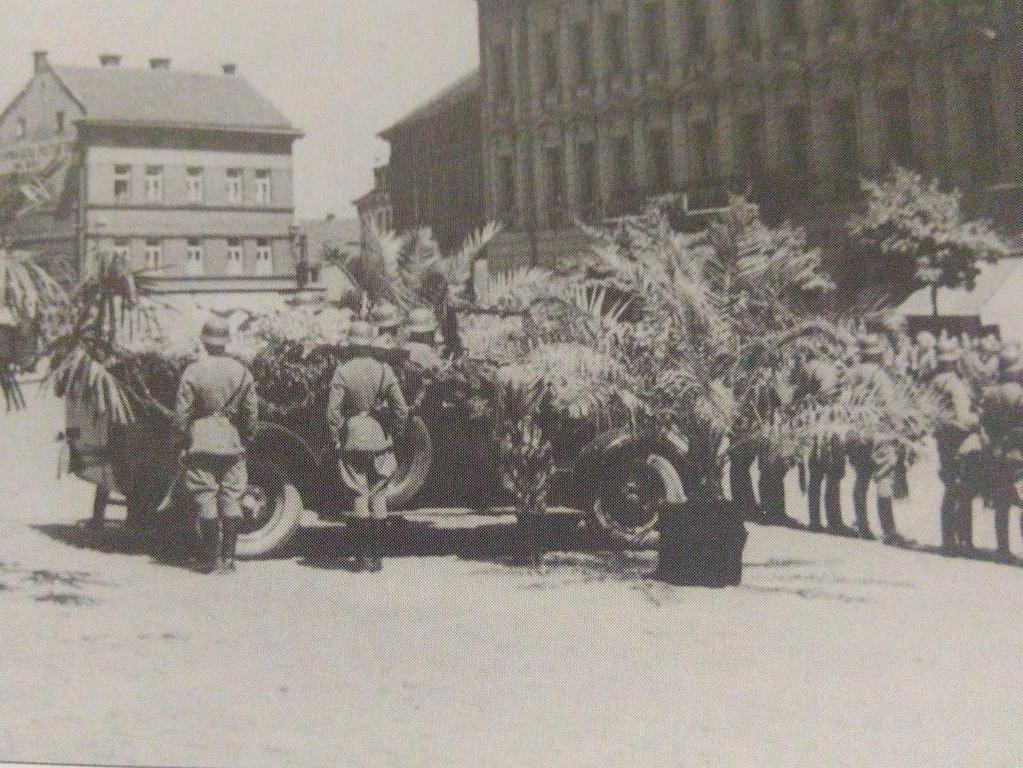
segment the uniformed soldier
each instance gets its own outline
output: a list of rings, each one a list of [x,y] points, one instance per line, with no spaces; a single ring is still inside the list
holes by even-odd
[[[412,309],[409,315],[409,325],[407,329],[407,338],[403,346],[409,353],[409,359],[411,363],[421,368],[432,371],[440,369],[445,363],[437,351],[437,324],[433,310],[421,307]]]
[[[859,434],[851,437],[848,447],[849,460],[855,471],[853,497],[857,532],[862,539],[874,539],[867,516],[867,499],[870,482],[874,481],[883,542],[904,547],[912,542],[899,534],[895,524],[893,503],[895,479],[900,456],[898,443],[891,438],[876,434]],[[860,339],[860,361],[848,370],[845,384],[856,391],[864,392],[882,408],[894,390],[894,382],[883,364],[886,353],[884,341],[877,334],[863,334]]]
[[[1000,379],[1000,359],[1001,343],[995,334],[989,334],[979,341],[969,354],[964,357],[965,368],[970,384],[974,390],[975,398],[979,400],[981,393],[986,389],[999,383]]]
[[[936,350],[937,340],[934,335],[927,331],[920,331],[917,335],[910,373],[918,381],[929,380],[934,374],[934,370],[936,363]]]
[[[999,382],[985,390],[982,397],[981,424],[990,455],[984,462],[990,466],[976,468],[989,480],[990,487],[984,489],[994,507],[996,540],[999,557],[1010,559],[1009,518],[1011,509],[1019,503],[1016,482],[1023,467],[1023,363],[1018,346],[1011,344],[1004,348],[1000,356]]]
[[[257,425],[257,396],[252,375],[243,364],[224,353],[231,337],[226,319],[213,316],[204,326],[201,337],[207,355],[186,368],[178,389],[175,412],[175,426],[189,437],[189,446],[183,457],[185,469],[185,487],[192,499],[197,513],[200,545],[199,568],[204,573],[233,570],[238,536],[243,516],[241,501],[248,483],[245,450],[255,433]]]
[[[785,480],[791,465],[791,460],[781,452],[776,444],[765,435],[757,459],[759,474],[758,490],[765,523],[772,525],[797,526],[796,520],[787,515],[785,485]],[[758,404],[758,410],[762,418],[771,423],[787,402],[789,386],[782,373],[776,372],[771,382],[761,391]]]
[[[841,507],[841,483],[845,473],[845,454],[838,438],[815,438],[808,460],[807,490],[809,509],[809,526],[811,530],[823,530],[821,515],[822,489],[824,514],[828,530],[834,534],[847,535],[854,532],[843,523]],[[836,395],[840,371],[837,362],[815,354],[803,363],[796,394],[796,398],[811,398],[826,403]]]
[[[939,476],[945,486],[941,509],[942,548],[949,554],[972,551],[972,518],[971,499],[966,497],[962,483],[961,449],[964,442],[977,425],[978,421],[973,409],[972,391],[960,371],[963,352],[955,339],[943,335],[937,345],[935,360],[935,373],[929,384],[939,397],[942,404],[935,431],[939,463]]]
[[[401,324],[401,315],[395,305],[387,301],[382,301],[374,304],[370,314],[370,320],[377,332],[375,343],[381,346],[394,346],[396,342],[396,337]]]
[[[443,273],[436,271],[431,271],[423,279],[423,294],[425,299],[431,303],[441,338],[441,344],[443,355],[446,359],[453,359],[459,357],[464,351],[457,312],[452,304],[450,286],[447,278]]]
[[[389,481],[397,469],[393,439],[404,431],[409,412],[397,378],[391,366],[375,358],[373,353],[380,350],[378,330],[368,322],[358,321],[351,326],[350,337],[355,357],[339,364],[333,376],[328,404],[327,419],[340,454],[341,477],[357,495],[352,514],[352,523],[356,541],[356,570],[379,571],[382,567],[379,544],[387,514],[386,492]],[[387,421],[391,434],[384,428]]]

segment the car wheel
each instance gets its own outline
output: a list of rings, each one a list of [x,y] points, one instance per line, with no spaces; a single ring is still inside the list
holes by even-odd
[[[404,434],[395,447],[398,468],[388,487],[388,506],[395,509],[405,508],[423,487],[431,469],[433,458],[433,443],[425,423],[419,416],[413,416],[409,420]]]
[[[673,463],[664,456],[638,443],[629,442],[612,448],[604,454],[592,508],[593,517],[599,526],[617,540],[632,544],[640,544],[648,541],[657,526],[660,509],[667,503],[676,503],[684,498],[681,479]]]
[[[272,462],[261,458],[250,462],[248,468],[249,482],[242,498],[244,517],[237,544],[237,555],[241,558],[257,558],[281,554],[287,549],[299,527],[303,510],[303,504],[299,491],[288,479],[284,470]]]

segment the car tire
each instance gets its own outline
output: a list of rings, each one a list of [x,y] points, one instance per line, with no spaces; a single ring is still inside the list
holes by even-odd
[[[654,446],[645,446],[643,440],[617,445],[602,456],[602,464],[607,470],[600,475],[591,510],[593,519],[599,528],[611,536],[613,541],[634,545],[648,544],[656,530],[659,518],[659,509],[666,503],[677,503],[685,498],[681,478],[674,464]],[[637,504],[625,507],[620,482],[634,479],[648,487]]]
[[[304,506],[299,491],[289,480],[285,471],[274,462],[264,459],[251,460],[248,467],[249,481],[242,503],[251,509],[253,503],[258,505],[258,511],[254,518],[245,519],[237,544],[237,556],[243,559],[253,559],[285,554],[299,527]]]
[[[404,434],[396,447],[396,454],[398,461],[398,469],[388,488],[387,499],[389,507],[393,509],[405,509],[423,487],[429,475],[433,460],[433,442],[425,422],[418,416],[413,416],[409,420]]]

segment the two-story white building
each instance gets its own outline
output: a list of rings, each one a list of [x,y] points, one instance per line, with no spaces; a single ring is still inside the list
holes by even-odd
[[[228,64],[217,75],[175,71],[167,59],[152,58],[147,69],[122,67],[119,55],[103,55],[97,68],[52,65],[44,52],[35,52],[33,78],[0,116],[0,175],[6,182],[6,206],[0,185],[0,234],[14,246],[65,257],[80,269],[99,252],[124,256],[151,291],[179,294],[276,293],[295,291],[301,255],[295,246],[292,146],[303,134]]]

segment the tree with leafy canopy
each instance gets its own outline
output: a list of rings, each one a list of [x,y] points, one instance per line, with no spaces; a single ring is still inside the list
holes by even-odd
[[[874,275],[890,285],[929,289],[933,315],[939,315],[938,296],[940,287],[973,289],[983,261],[996,261],[1009,255],[1009,246],[987,220],[969,220],[963,209],[963,196],[959,190],[943,191],[938,180],[925,181],[921,174],[898,167],[887,180],[881,181],[864,181],[862,185],[866,198],[865,210],[851,218],[848,225],[850,233],[863,247],[867,256],[882,257],[884,273]]]

